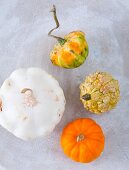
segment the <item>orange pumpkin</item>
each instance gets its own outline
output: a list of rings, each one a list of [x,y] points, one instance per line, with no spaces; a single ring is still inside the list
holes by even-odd
[[[87,118],[81,118],[74,120],[75,121],[69,123],[63,130],[61,137],[61,145],[65,154],[73,160],[78,162],[87,163],[92,161],[99,157],[102,152],[104,148],[104,144],[105,140],[104,135],[101,128],[96,122],[91,119]]]

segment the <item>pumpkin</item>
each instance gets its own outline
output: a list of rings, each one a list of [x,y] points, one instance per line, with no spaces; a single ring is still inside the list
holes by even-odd
[[[73,121],[66,125],[66,126],[63,130],[61,137],[61,145],[64,152],[68,157],[75,161],[84,163],[88,163],[98,158],[102,152],[104,148],[104,144],[105,140],[104,135],[101,128],[96,122],[91,119],[87,118],[80,118]]]
[[[16,136],[24,140],[28,140],[33,139],[37,137],[46,135],[52,132],[54,128],[60,121],[64,111],[65,107],[65,99],[63,91],[56,80],[50,75],[41,69],[39,68],[22,68],[14,71],[10,76],[10,77],[5,80],[0,90],[0,106],[1,110],[0,115],[0,124],[9,131]]]
[[[74,68],[78,67],[82,64],[83,64],[86,59],[86,58],[88,55],[88,45],[86,41],[84,32],[80,31],[74,31],[65,36],[63,37],[65,38],[58,37],[51,34],[53,30],[57,29],[59,27],[59,23],[56,14],[56,9],[54,5],[52,11],[53,12],[55,21],[56,23],[56,28],[52,29],[48,34],[48,35],[53,37],[57,39],[58,43],[56,44],[54,48],[50,54],[50,58],[53,64],[60,67],[69,68]]]
[[[118,80],[114,79],[109,73],[103,72],[96,72],[94,73],[89,75],[85,80],[80,86],[80,98],[85,108],[90,111],[97,114],[102,114],[100,113],[106,112],[114,108],[118,102],[120,97],[120,92]]]

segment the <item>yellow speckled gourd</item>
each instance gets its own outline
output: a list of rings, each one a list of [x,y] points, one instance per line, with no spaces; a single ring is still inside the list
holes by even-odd
[[[118,81],[114,79],[111,75],[105,72],[96,72],[94,73],[89,75],[85,80],[80,86],[80,98],[85,108],[90,111],[97,114],[102,114],[100,113],[106,112],[114,108],[119,100],[120,94],[119,86]]]
[[[88,55],[89,50],[88,49],[88,45],[85,38],[85,34],[81,31],[74,31],[70,33],[63,38],[52,35],[51,36],[52,31],[58,28],[59,27],[59,23],[56,14],[56,9],[54,5],[53,8],[51,12],[53,12],[55,21],[56,23],[56,28],[52,29],[48,34],[48,35],[53,37],[57,39],[58,43],[54,46],[54,48],[50,54],[50,58],[53,64],[60,67],[69,68],[74,68],[78,67],[82,64],[83,64],[86,59],[86,58]]]

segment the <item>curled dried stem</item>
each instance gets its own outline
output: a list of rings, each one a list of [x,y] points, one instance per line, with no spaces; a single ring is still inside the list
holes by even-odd
[[[56,25],[56,27],[49,31],[48,36],[50,36],[57,39],[58,42],[63,45],[66,41],[66,40],[60,37],[56,36],[52,34],[51,33],[58,28],[59,28],[60,25],[56,14],[56,8],[54,4],[53,7],[51,11],[49,11],[53,13],[53,15]]]

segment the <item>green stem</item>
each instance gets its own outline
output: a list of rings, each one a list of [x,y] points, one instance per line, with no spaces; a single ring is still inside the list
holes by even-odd
[[[82,99],[87,101],[90,100],[91,100],[91,94],[86,93],[86,94],[82,96]]]
[[[54,4],[53,7],[53,8],[50,12],[54,13],[53,14],[54,19],[56,24],[56,27],[49,31],[48,36],[50,36],[56,39],[57,39],[57,40],[62,46],[66,41],[66,40],[62,38],[51,34],[52,32],[58,28],[59,28],[60,25],[58,19],[56,15],[56,8]]]

